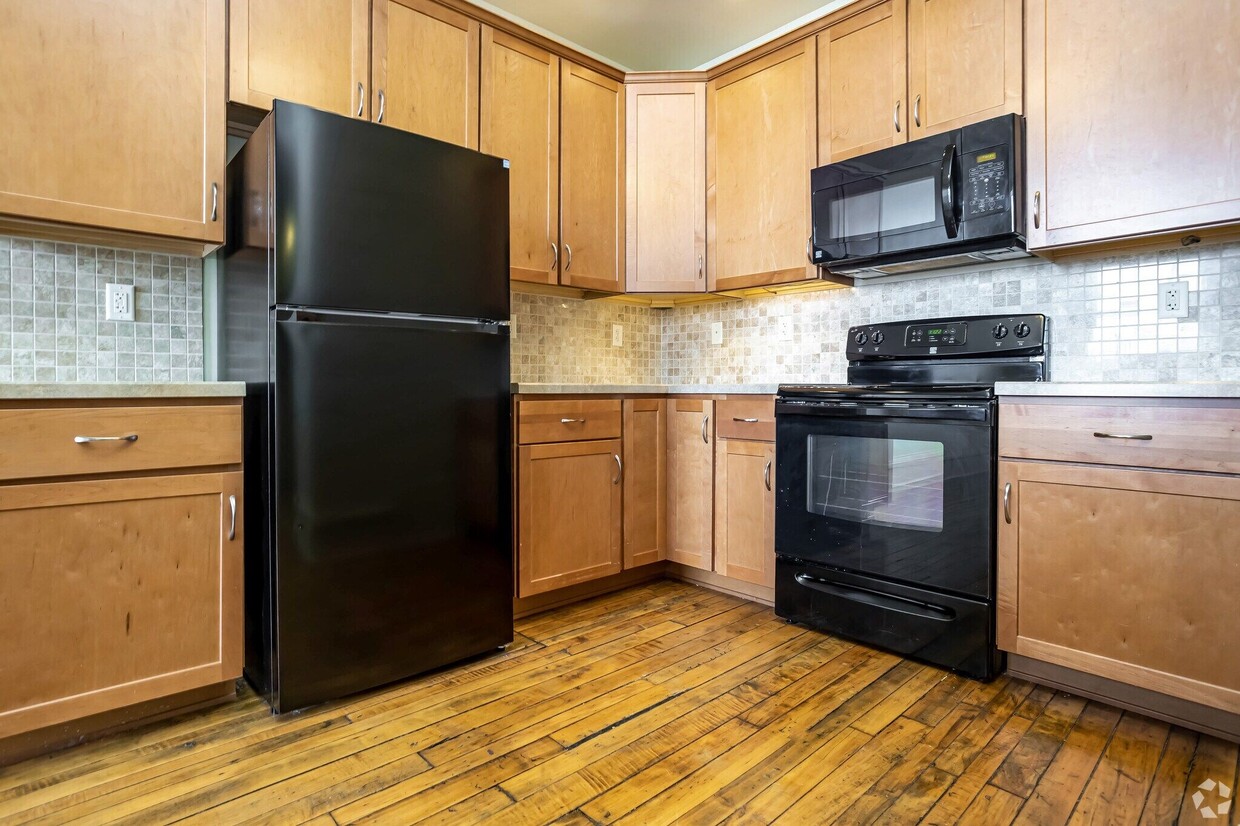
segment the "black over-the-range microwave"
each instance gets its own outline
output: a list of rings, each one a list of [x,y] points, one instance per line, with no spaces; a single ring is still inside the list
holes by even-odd
[[[835,273],[866,277],[1025,257],[1023,119],[1016,115],[1006,115],[814,169],[811,173],[813,235],[810,254],[813,262]]]

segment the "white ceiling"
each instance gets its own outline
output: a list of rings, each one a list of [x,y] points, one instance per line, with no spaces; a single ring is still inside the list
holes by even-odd
[[[628,71],[689,70],[705,67],[747,45],[792,28],[848,2],[841,0],[824,4],[824,0],[491,0],[478,4],[569,43]]]

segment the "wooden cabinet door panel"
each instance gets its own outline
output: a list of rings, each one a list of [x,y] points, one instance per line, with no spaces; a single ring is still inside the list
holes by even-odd
[[[710,81],[708,85],[707,140],[708,287],[712,290],[738,289],[817,278],[817,269],[807,262],[806,248],[811,229],[809,175],[817,161],[815,40],[809,37]]]
[[[718,441],[716,457],[715,520],[716,572],[728,577],[774,588],[775,565],[774,541],[774,445],[770,443],[746,441],[732,439]]]
[[[369,67],[370,14],[368,0],[319,0],[310,4],[296,0],[231,0],[229,7],[229,101],[270,110],[274,98],[293,101],[347,116],[364,116]]]
[[[0,145],[0,215],[210,242],[222,242],[226,124],[224,69],[225,0],[119,0],[103,3],[87,0],[66,0],[54,3],[11,2],[0,5],[0,117],[5,133]]]
[[[669,401],[667,429],[667,549],[667,558],[671,561],[710,571],[713,566],[713,474],[714,442],[713,402],[708,400],[673,399]]]
[[[373,10],[373,67],[375,94],[372,103],[374,119],[398,128],[470,148],[478,147],[478,119],[480,24],[460,13],[428,0],[375,0]]]
[[[480,115],[480,151],[510,160],[510,279],[517,281],[550,284],[558,283],[559,183],[559,120],[560,58],[506,33],[483,26]]]
[[[1030,462],[1001,462],[999,477],[999,646],[1015,653],[1168,694],[1235,713],[1240,711],[1240,659],[1226,655],[1238,632],[1234,598],[1226,584],[1240,581],[1240,557],[1235,552],[1235,525],[1240,524],[1240,478]],[[1005,520],[1004,493],[1012,522]]]
[[[705,138],[706,108],[705,83],[637,83],[626,86],[627,138],[626,154],[627,174],[626,292],[705,292],[705,235],[706,231]]]
[[[0,733],[1,737],[236,678],[241,674],[242,620],[241,473],[227,473],[0,487],[0,533],[7,537],[0,558],[0,613],[5,617],[6,633],[0,637]],[[238,512],[234,523],[229,499],[234,496]]]
[[[622,292],[624,281],[624,177],[625,171],[624,148],[625,100],[623,84],[567,61],[561,61],[561,230],[560,282],[565,285],[607,292]]]
[[[818,61],[818,99],[819,161],[825,165],[904,142],[908,139],[909,112],[906,103],[906,51],[905,0],[889,0],[833,25],[817,37]]]
[[[1021,0],[908,0],[909,139],[917,139],[1004,114],[1021,112],[1023,85],[1023,12]]]
[[[667,399],[626,399],[623,403],[624,434],[623,438],[624,466],[623,533],[625,570],[666,559],[666,423]]]
[[[1028,235],[1030,249],[1087,243],[1240,221],[1240,87],[1240,13],[1224,13],[1214,4],[1127,3],[1117,0],[1079,3],[1068,0],[1029,0],[1026,7]],[[1042,207],[1035,224],[1035,197]]]
[[[620,439],[562,444],[522,445],[518,450],[518,565],[519,597],[525,597],[619,572],[622,566],[621,530]]]

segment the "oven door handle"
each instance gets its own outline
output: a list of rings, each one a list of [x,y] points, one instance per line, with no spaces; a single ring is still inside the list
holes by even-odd
[[[950,622],[956,619],[956,612],[949,608],[880,592],[856,586],[847,586],[817,578],[803,573],[797,573],[794,578],[797,583],[808,588],[857,603],[931,620],[945,622]]]
[[[778,405],[776,412],[801,416],[818,416],[840,418],[866,419],[873,418],[904,418],[985,422],[990,420],[990,410],[986,406],[913,408],[870,406],[838,406],[824,405],[790,406]]]

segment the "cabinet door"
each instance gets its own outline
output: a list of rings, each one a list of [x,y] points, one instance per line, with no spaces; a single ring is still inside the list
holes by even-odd
[[[705,83],[636,83],[627,86],[626,189],[627,211],[626,292],[705,292],[705,126],[706,120]]]
[[[558,283],[559,179],[559,105],[560,59],[553,54],[491,27],[483,27],[480,116],[480,151],[510,160],[510,278],[515,281],[549,284]]]
[[[6,538],[0,557],[0,613],[5,619],[5,633],[0,636],[0,737],[6,736],[234,679],[242,673],[242,574],[241,473],[227,473],[10,486],[0,487],[0,534]]]
[[[774,588],[775,566],[774,537],[774,445],[770,443],[723,439],[718,442],[716,465],[715,496],[715,571],[728,577]]]
[[[622,565],[620,440],[524,445],[518,449],[518,551],[519,597],[525,597],[620,572]]]
[[[624,499],[623,503],[624,541],[624,568],[628,569],[666,559],[666,421],[667,399],[628,399],[623,402]]]
[[[908,0],[909,129],[912,140],[1009,113],[1020,113],[1023,89],[1022,0]]]
[[[364,117],[369,68],[370,13],[368,0],[319,0],[310,4],[296,0],[231,0],[229,7],[228,95],[230,101],[269,110],[275,97],[348,116]]]
[[[430,0],[374,0],[372,33],[373,41],[373,119],[397,128],[475,149],[478,145],[478,86],[480,23]]]
[[[1240,221],[1240,82],[1240,14],[1209,3],[1134,3],[1111,0],[1083,3],[1070,0],[1028,0],[1026,12],[1028,246],[1033,249],[1160,234]]]
[[[226,111],[224,74],[225,0],[169,0],[155,4],[142,0],[66,0],[54,3],[11,2],[0,5],[0,121],[5,126],[0,148],[0,215],[216,243],[223,241],[223,174],[225,165]]]
[[[806,250],[811,231],[809,173],[817,165],[815,40],[809,37],[719,77],[708,83],[707,159],[708,285],[711,290],[739,289],[818,278],[817,269],[808,262]]]
[[[623,84],[567,61],[561,61],[561,232],[560,282],[565,285],[607,292],[623,292],[625,267],[624,216],[624,146],[625,100]]]
[[[1160,692],[1234,713],[1240,712],[1240,658],[1230,655],[1237,630],[1233,583],[1240,581],[1240,556],[1235,553],[1235,526],[1240,523],[1240,478],[1031,462],[1000,462],[999,470],[998,647],[1029,657]]]
[[[667,482],[668,511],[667,520],[667,558],[671,561],[706,570],[712,570],[713,524],[713,472],[714,442],[713,402],[708,400],[672,399],[669,403],[667,430],[667,451],[668,459]]]
[[[905,142],[908,138],[909,113],[906,102],[906,45],[905,0],[889,0],[831,26],[817,37],[818,61],[818,158],[823,165]]]

